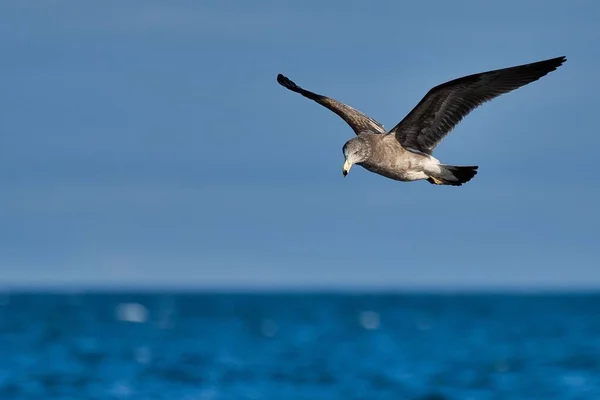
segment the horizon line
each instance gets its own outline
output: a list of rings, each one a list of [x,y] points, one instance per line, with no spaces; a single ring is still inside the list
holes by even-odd
[[[453,285],[415,285],[411,286],[375,285],[231,285],[141,284],[53,284],[37,283],[0,283],[0,295],[21,294],[112,294],[135,294],[229,294],[233,295],[240,294],[308,294],[373,295],[451,295],[472,294],[476,295],[529,294],[600,294],[600,285]]]

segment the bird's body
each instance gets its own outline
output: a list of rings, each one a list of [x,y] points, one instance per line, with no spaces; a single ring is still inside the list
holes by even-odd
[[[431,156],[413,153],[403,148],[393,135],[384,135],[367,132],[363,132],[357,136],[366,141],[373,151],[370,156],[365,161],[355,163],[372,172],[394,180],[403,181],[412,181],[416,180],[427,179],[428,175],[424,171],[434,168],[440,162]]]
[[[564,56],[553,59],[470,75],[447,82],[432,88],[404,119],[388,131],[378,122],[355,109],[334,99],[305,90],[281,74],[276,79],[283,86],[323,105],[341,117],[353,130],[356,136],[345,143],[343,149],[345,160],[344,177],[354,163],[372,172],[391,179],[404,182],[422,180],[426,180],[432,184],[460,186],[473,178],[477,172],[477,166],[457,166],[442,164],[431,154],[439,142],[471,111],[485,102],[539,79],[560,66],[567,60]]]
[[[352,160],[353,157],[348,155],[347,148],[352,147],[359,148],[362,152],[360,157],[351,163],[359,165],[371,172],[375,173],[390,179],[406,182],[421,180],[427,180],[431,183],[453,185],[458,186],[470,179],[476,174],[477,166],[463,167],[452,166],[441,164],[433,155],[408,150],[401,145],[394,135],[375,134],[371,132],[361,132],[354,138],[349,140],[344,147],[345,158]],[[454,178],[461,178],[455,183]]]

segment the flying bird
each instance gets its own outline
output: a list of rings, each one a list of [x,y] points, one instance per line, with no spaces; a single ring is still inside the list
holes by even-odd
[[[535,81],[555,70],[566,61],[566,57],[562,56],[537,62],[469,75],[446,82],[432,88],[412,110],[398,124],[388,131],[380,123],[352,107],[334,99],[304,89],[280,73],[277,77],[277,82],[286,88],[318,103],[341,117],[352,129],[356,136],[347,141],[342,148],[344,157],[343,176],[347,175],[354,164],[361,166],[369,171],[391,179],[404,182],[426,180],[431,184],[459,186],[471,180],[477,173],[478,166],[459,166],[443,164],[431,154],[443,138],[465,117],[472,111],[484,103],[504,94]]]

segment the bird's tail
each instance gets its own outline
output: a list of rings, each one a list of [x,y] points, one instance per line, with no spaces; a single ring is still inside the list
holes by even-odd
[[[435,176],[431,176],[426,180],[432,184],[443,185],[461,186],[464,183],[466,183],[472,179],[477,173],[478,166],[455,166],[442,164],[438,166],[441,168],[441,172]]]

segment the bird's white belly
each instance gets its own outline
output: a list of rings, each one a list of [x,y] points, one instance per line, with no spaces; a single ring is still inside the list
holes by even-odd
[[[395,149],[395,157],[389,157],[370,163],[367,161],[361,166],[370,171],[394,180],[403,181],[412,181],[421,180],[429,178],[431,171],[439,169],[439,161],[435,158],[431,156],[416,154],[400,147]]]
[[[428,177],[420,166],[410,162],[410,160],[404,160],[401,159],[397,160],[393,160],[389,163],[382,165],[371,165],[367,164],[361,165],[366,169],[372,172],[394,180],[403,181],[411,181],[427,179]]]

